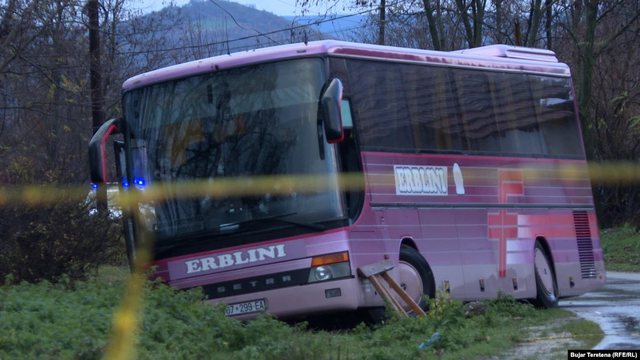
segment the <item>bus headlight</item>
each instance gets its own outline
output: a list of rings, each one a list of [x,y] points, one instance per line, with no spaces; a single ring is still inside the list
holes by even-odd
[[[336,279],[343,278],[351,276],[351,272],[349,260],[348,252],[341,252],[343,253],[338,253],[314,257],[312,260],[312,267],[310,270],[308,282],[311,283]]]
[[[329,266],[320,266],[312,269],[313,273],[310,276],[310,281],[322,281],[329,280],[334,277],[333,276],[332,272]]]

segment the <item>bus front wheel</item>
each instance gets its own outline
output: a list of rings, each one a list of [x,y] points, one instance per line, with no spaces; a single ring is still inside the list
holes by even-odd
[[[537,307],[546,308],[551,308],[557,306],[558,302],[557,291],[557,283],[552,262],[548,253],[539,241],[535,243],[534,256],[534,267],[537,295],[533,302]]]
[[[399,284],[420,307],[426,310],[428,306],[423,296],[425,295],[431,298],[435,297],[435,285],[432,271],[423,256],[414,248],[407,246],[402,246],[400,252],[398,269],[399,273]]]

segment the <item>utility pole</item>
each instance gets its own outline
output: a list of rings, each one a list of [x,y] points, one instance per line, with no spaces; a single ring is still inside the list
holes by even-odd
[[[90,66],[90,87],[91,103],[92,123],[93,133],[95,133],[104,121],[104,116],[103,107],[104,101],[102,92],[101,61],[99,23],[99,4],[98,0],[88,0],[86,7],[89,23],[89,44]],[[96,205],[99,213],[107,215],[108,208],[106,183],[99,186],[96,192]]]
[[[88,0],[86,9],[87,8],[89,23],[89,42],[90,64],[90,77],[91,99],[92,119],[93,129],[94,133],[100,127],[104,120],[103,105],[103,101],[101,71],[101,56],[100,45],[99,22],[99,5],[98,0]]]
[[[380,18],[379,23],[380,21],[379,27],[378,44],[383,45],[385,44],[385,32],[386,10],[386,4],[385,0],[381,0],[380,3]]]

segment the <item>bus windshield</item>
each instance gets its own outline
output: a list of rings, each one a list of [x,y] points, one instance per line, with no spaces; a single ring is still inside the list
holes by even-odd
[[[131,139],[143,153],[135,156],[144,169],[134,169],[137,184],[158,186],[169,191],[181,182],[200,181],[215,183],[218,179],[244,178],[258,176],[318,176],[337,178],[336,150],[320,138],[318,131],[318,101],[325,77],[322,59],[300,59],[219,71],[160,83],[131,91],[124,95],[124,116]],[[251,194],[230,197],[211,196],[176,198],[140,205],[145,225],[156,234],[158,245],[173,243],[180,239],[211,234],[240,232],[244,229],[269,228],[269,224],[280,226],[301,226],[311,231],[323,228],[318,223],[340,219],[345,215],[342,200],[336,188],[303,193]]]

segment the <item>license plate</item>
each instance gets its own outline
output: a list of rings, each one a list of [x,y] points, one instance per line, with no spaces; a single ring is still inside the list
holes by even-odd
[[[240,303],[232,304],[228,305],[225,310],[225,316],[232,316],[251,313],[257,312],[261,312],[266,310],[266,303],[265,299],[254,300]]]

